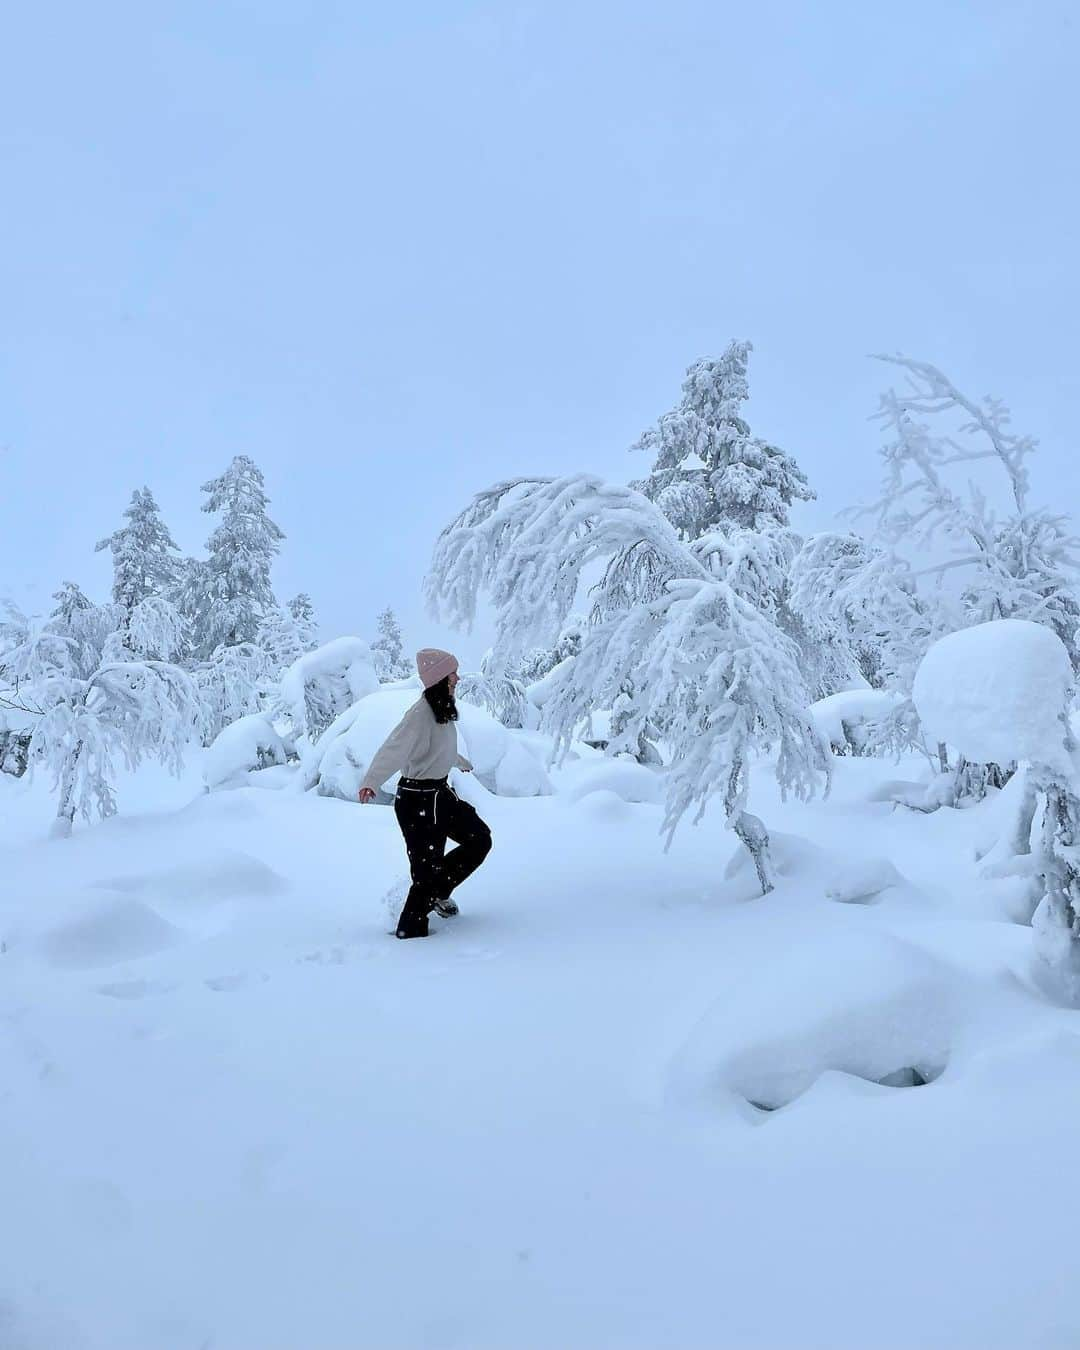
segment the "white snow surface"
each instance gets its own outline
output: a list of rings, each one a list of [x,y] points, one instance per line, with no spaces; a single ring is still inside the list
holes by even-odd
[[[551,772],[556,796],[496,797],[468,775],[459,786],[494,828],[493,853],[458,895],[462,912],[424,943],[393,940],[384,896],[402,896],[404,852],[392,813],[296,790],[204,792],[196,759],[179,784],[150,768],[120,782],[120,815],[59,843],[45,840],[52,807],[44,783],[0,778],[0,1345],[9,1350],[579,1350],[1009,1350],[1077,1345],[1080,1321],[1058,1254],[1071,1251],[1080,1175],[1068,1164],[1080,1082],[1080,1022],[1033,983],[1031,928],[1001,919],[1005,882],[979,876],[976,855],[996,803],[926,815],[870,800],[896,766],[860,757],[838,760],[829,799],[783,805],[767,772],[756,772],[750,804],[777,839],[778,888],[760,898],[751,866],[723,867],[733,843],[713,811],[664,851],[659,804],[624,799],[623,764],[585,756]]]
[[[1071,762],[1065,750],[1065,718],[1072,673],[1067,651],[1058,637],[1047,627],[1026,620],[1006,619],[984,623],[949,634],[931,645],[916,672],[912,695],[929,742],[944,741],[975,763],[1037,762],[1071,773]]]

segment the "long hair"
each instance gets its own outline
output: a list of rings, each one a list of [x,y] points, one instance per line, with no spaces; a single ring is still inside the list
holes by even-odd
[[[437,723],[443,724],[458,720],[458,709],[449,685],[449,675],[431,687],[424,690],[424,696],[432,710]]]

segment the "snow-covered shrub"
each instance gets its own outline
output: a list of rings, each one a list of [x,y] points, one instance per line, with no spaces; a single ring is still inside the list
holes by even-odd
[[[0,772],[19,778],[25,774],[29,765],[30,746],[32,731],[21,726],[10,726],[8,717],[2,712],[3,704],[0,700]]]
[[[889,717],[902,701],[901,695],[882,690],[866,688],[843,691],[819,700],[811,705],[810,712],[818,731],[830,745],[834,753],[860,755],[867,754],[874,743],[872,732],[884,719]]]
[[[976,763],[1023,761],[1029,765],[1030,793],[1024,793],[1012,829],[1017,847],[1036,816],[1036,793],[1042,800],[1042,832],[1033,869],[1043,880],[1043,893],[1033,919],[1036,953],[1051,984],[1070,1003],[1080,1007],[1080,761],[1068,718],[1068,703],[1073,691],[1073,672],[1066,647],[1049,628],[1023,619],[991,621],[947,636],[930,648],[915,677],[913,695],[921,718],[933,734]]]
[[[356,702],[379,689],[379,680],[369,644],[357,637],[341,637],[300,656],[281,677],[277,703],[280,711],[290,722],[294,735],[307,737],[313,743],[344,712]]]
[[[712,796],[722,796],[727,821],[752,854],[763,891],[771,889],[767,831],[745,808],[750,761],[757,750],[772,749],[780,789],[808,796],[829,770],[819,738],[805,710],[808,700],[797,646],[769,614],[742,595],[741,557],[727,558],[714,535],[703,541],[705,553],[682,541],[660,510],[634,489],[611,486],[584,474],[556,480],[511,480],[485,491],[440,535],[425,589],[433,612],[469,627],[482,589],[489,593],[497,621],[497,655],[509,663],[525,649],[553,639],[574,607],[583,574],[607,562],[579,655],[562,663],[546,680],[543,717],[564,750],[591,708],[611,707],[629,679],[637,692],[636,715],[659,726],[673,753],[665,824],[669,837],[688,808],[695,805],[699,820]]]
[[[243,778],[248,772],[286,763],[288,758],[286,745],[264,712],[241,717],[223,729],[206,751],[203,766],[203,774],[207,787],[212,790]]]
[[[1044,764],[1068,774],[1073,764],[1066,750],[1066,698],[1072,682],[1066,654],[1052,630],[1025,620],[1005,619],[977,625],[946,636],[933,645],[918,668],[913,685],[913,697],[921,719],[930,736],[955,748],[971,761],[1004,763],[1021,760]]]

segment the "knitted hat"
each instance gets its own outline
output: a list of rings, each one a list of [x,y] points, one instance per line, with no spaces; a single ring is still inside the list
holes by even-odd
[[[438,649],[421,649],[416,656],[416,662],[419,675],[425,689],[432,687],[458,669],[458,659],[449,653]]]

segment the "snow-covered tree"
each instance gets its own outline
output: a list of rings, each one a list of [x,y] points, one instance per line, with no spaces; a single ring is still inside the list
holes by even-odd
[[[87,664],[93,664],[93,648],[69,635],[8,616],[7,635],[16,641],[3,643],[3,676],[7,692],[4,699],[30,719],[29,762],[45,766],[52,773],[58,794],[55,834],[69,834],[76,814],[88,820],[113,814],[116,808],[112,782],[119,758],[133,769],[146,757],[156,757],[178,773],[183,749],[194,729],[199,712],[195,691],[187,674],[171,663],[149,660],[102,661],[87,673]]]
[[[112,599],[121,611],[121,623],[125,625],[134,607],[151,596],[168,597],[177,582],[178,549],[160,514],[158,506],[150,489],[145,487],[133,492],[130,504],[123,514],[128,523],[96,544],[96,551],[111,549],[113,561]]]
[[[51,620],[67,626],[71,625],[76,615],[93,608],[93,603],[83,592],[77,583],[66,580],[52,598],[57,601],[57,605],[50,615]]]
[[[257,645],[265,651],[268,661],[268,666],[275,676],[289,666],[307,651],[312,649],[309,643],[310,631],[306,623],[297,619],[289,606],[276,606],[262,618],[257,637]]]
[[[902,394],[890,389],[882,397],[878,416],[889,436],[881,452],[886,471],[878,500],[859,514],[872,515],[877,527],[873,542],[853,542],[851,536],[825,536],[808,542],[792,585],[806,611],[825,627],[840,627],[878,653],[881,681],[909,695],[915,668],[933,641],[950,632],[1000,618],[1024,618],[1049,626],[1064,642],[1075,670],[1080,670],[1080,591],[1077,586],[1076,541],[1066,530],[1067,518],[1031,505],[1027,460],[1036,447],[1034,438],[1012,433],[1008,411],[997,399],[969,400],[934,366],[901,356],[880,358],[898,366],[907,375],[908,387]],[[935,786],[932,805],[977,799],[1009,777],[1010,765],[970,763],[962,754],[950,769],[944,745],[936,747],[942,772],[952,778]],[[906,740],[923,743],[909,700],[895,709],[879,743],[901,749]],[[966,476],[977,462],[1001,471],[1010,509],[999,518],[981,487]]]
[[[370,645],[377,664],[381,680],[385,682],[401,680],[407,678],[414,673],[413,667],[404,655],[402,631],[393,610],[389,606],[377,616],[377,635]]]
[[[634,485],[657,504],[684,540],[692,540],[718,527],[738,526],[754,530],[787,525],[792,501],[813,499],[814,494],[793,458],[752,433],[741,411],[749,395],[747,368],[751,343],[733,340],[718,360],[700,359],[688,368],[679,404],[645,432],[633,448],[648,452],[654,461],[650,475]]]
[[[1080,670],[1080,647],[1077,642],[1080,608],[1077,567],[1078,540],[1067,531],[1067,516],[1031,505],[1027,461],[1038,445],[1034,438],[1011,431],[1009,410],[997,399],[970,400],[932,365],[900,356],[879,358],[898,366],[908,377],[908,389],[901,394],[890,388],[882,397],[878,417],[887,427],[888,439],[881,452],[886,472],[879,499],[866,511],[875,518],[880,538],[894,548],[912,548],[928,561],[908,574],[924,594],[930,583],[952,598],[955,628],[1001,618],[1023,618],[1048,625],[1065,643],[1075,670]],[[998,517],[981,488],[969,480],[954,486],[950,472],[959,464],[965,472],[978,461],[995,466],[1002,474],[1010,503],[1008,514]]]
[[[527,725],[528,708],[525,689],[520,680],[495,667],[488,655],[481,663],[480,672],[461,672],[456,692],[456,700],[483,708],[505,727],[519,729]]]
[[[313,651],[318,644],[318,624],[312,599],[306,592],[300,592],[288,602],[287,608],[297,625],[297,629],[304,651]]]
[[[266,650],[256,643],[243,642],[218,646],[207,660],[198,662],[192,672],[200,703],[200,731],[204,746],[211,744],[224,728],[241,717],[258,712],[262,709],[274,672]]]
[[[956,617],[936,590],[920,596],[910,565],[892,551],[853,533],[824,532],[807,537],[792,559],[788,574],[790,604],[812,636],[821,644],[845,647],[862,675],[872,687],[886,687],[909,694],[915,669],[931,642],[956,625]]]
[[[767,830],[745,809],[749,772],[754,753],[771,747],[781,791],[808,795],[827,770],[822,744],[805,710],[809,701],[794,642],[732,583],[738,566],[724,570],[715,541],[703,552],[683,541],[661,511],[639,492],[579,474],[561,479],[518,479],[500,483],[480,494],[439,537],[425,590],[434,615],[471,627],[480,593],[486,591],[494,609],[497,633],[495,654],[506,667],[531,646],[552,644],[574,607],[584,572],[607,562],[579,654],[551,674],[543,716],[564,750],[591,707],[612,707],[628,679],[634,684],[637,716],[660,724],[673,752],[665,826],[670,835],[691,805],[699,820],[712,796],[721,795],[727,821],[752,854],[763,892],[772,888]]]
[[[202,510],[222,516],[208,541],[208,559],[186,564],[181,582],[184,611],[193,625],[195,658],[209,659],[218,647],[255,642],[264,617],[276,606],[269,573],[284,534],[267,513],[269,501],[263,489],[263,475],[248,455],[236,456],[224,474],[202,485],[207,497]]]

